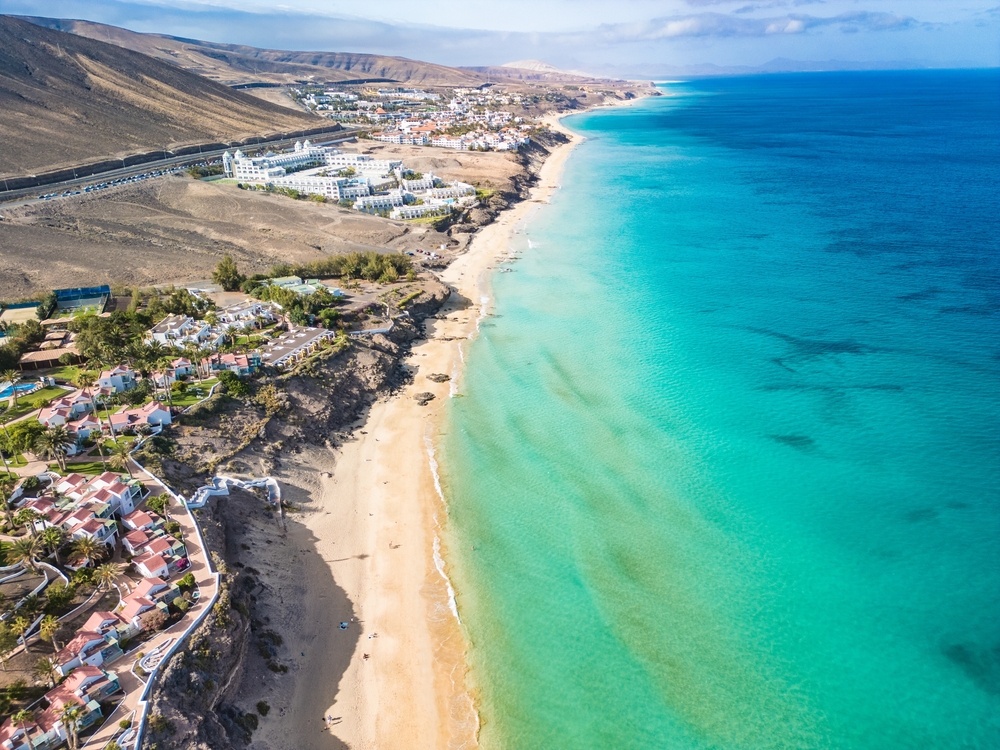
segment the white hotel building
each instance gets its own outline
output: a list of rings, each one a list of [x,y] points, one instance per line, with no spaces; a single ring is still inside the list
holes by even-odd
[[[350,200],[356,210],[368,213],[390,212],[391,218],[416,218],[431,212],[449,213],[456,202],[475,195],[473,186],[458,182],[447,185],[430,173],[418,180],[404,179],[405,171],[401,160],[379,160],[363,154],[347,154],[330,147],[317,147],[307,141],[297,143],[290,153],[248,157],[240,149],[233,154],[223,153],[223,167],[226,175],[245,183],[283,188],[324,197],[335,202]]]
[[[223,154],[224,175],[246,183],[291,189],[310,194],[322,195],[332,201],[352,200],[371,195],[374,191],[394,187],[401,174],[402,162],[398,160],[376,160],[361,154],[343,154],[334,148],[314,146],[308,141],[296,142],[293,152],[249,157],[240,150],[231,155],[228,151]],[[353,176],[343,176],[336,173],[348,169],[354,170]]]

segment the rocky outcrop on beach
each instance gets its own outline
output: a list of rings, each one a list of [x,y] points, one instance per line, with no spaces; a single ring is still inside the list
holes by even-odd
[[[486,198],[480,200],[477,206],[458,216],[448,229],[448,235],[453,235],[473,232],[495,220],[501,212],[509,208],[514,204],[529,198],[531,187],[537,183],[539,171],[554,147],[568,142],[568,138],[562,133],[552,130],[543,130],[533,135],[530,143],[518,150],[515,158],[522,167],[522,171],[509,177],[505,189],[490,193]]]

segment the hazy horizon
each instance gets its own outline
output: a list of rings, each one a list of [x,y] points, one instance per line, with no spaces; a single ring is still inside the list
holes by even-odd
[[[625,0],[611,7],[593,0],[551,0],[542,6],[522,0],[505,0],[485,5],[452,0],[441,0],[430,7],[392,0],[379,4],[380,13],[360,17],[356,7],[341,3],[345,13],[317,0],[286,0],[282,4],[240,0],[167,4],[140,0],[4,0],[4,13],[87,20],[119,26],[135,31],[278,49],[359,52],[395,55],[455,66],[486,66],[533,58],[566,69],[602,75],[654,77],[707,66],[735,69],[757,67],[776,59],[824,63],[826,68],[935,67],[992,67],[1000,65],[1000,7],[986,0],[973,0],[959,8],[939,0],[892,1],[888,0]]]

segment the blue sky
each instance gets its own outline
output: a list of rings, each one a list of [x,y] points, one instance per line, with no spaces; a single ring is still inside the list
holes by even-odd
[[[137,30],[280,49],[312,49],[392,54],[453,65],[488,65],[529,58],[540,59],[560,67],[604,73],[656,75],[686,65],[757,66],[779,57],[808,61],[847,61],[875,66],[889,62],[939,66],[1000,66],[1000,0],[597,0],[379,0],[368,13],[363,4],[317,0],[213,0],[209,2],[138,0],[0,0],[2,12],[93,20]]]

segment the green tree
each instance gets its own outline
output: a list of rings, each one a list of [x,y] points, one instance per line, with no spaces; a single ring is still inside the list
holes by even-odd
[[[39,622],[39,634],[42,640],[52,643],[54,649],[58,651],[60,647],[55,637],[60,626],[57,618],[52,615],[47,615]]]
[[[31,451],[34,447],[35,442],[38,438],[45,430],[45,426],[33,419],[26,419],[17,422],[10,426],[5,432],[7,438],[12,451],[17,452]]]
[[[29,750],[34,750],[34,745],[32,740],[28,733],[27,726],[30,723],[34,723],[34,716],[33,712],[27,709],[22,709],[11,716],[11,722],[21,728],[24,734]]]
[[[32,536],[27,536],[18,539],[12,544],[7,554],[7,562],[11,565],[21,565],[33,571],[37,570],[37,563],[36,558],[38,551],[38,541],[36,537]]]
[[[34,670],[35,674],[40,678],[48,680],[51,687],[56,686],[59,673],[57,669],[57,664],[53,659],[46,657],[42,657],[36,664]]]
[[[21,374],[18,370],[12,369],[7,369],[0,373],[0,382],[8,381],[11,385],[12,391],[10,399],[13,408],[17,408],[18,402],[17,389],[14,387],[21,378]]]
[[[154,496],[147,499],[146,506],[161,516],[167,516],[166,512],[170,502],[170,498],[166,493]]]
[[[31,651],[26,636],[32,624],[32,620],[24,615],[19,615],[12,621],[12,627],[24,645],[25,652]]]
[[[55,555],[55,559],[57,564],[61,565],[59,550],[65,542],[65,532],[62,528],[54,526],[49,526],[42,531],[39,538],[42,546],[47,552]]]
[[[48,427],[36,440],[35,450],[48,459],[55,459],[62,471],[66,472],[66,456],[70,448],[76,443],[75,439],[63,425]]]
[[[83,709],[80,705],[68,704],[63,707],[60,717],[60,720],[66,730],[69,750],[78,750],[79,742],[79,723],[80,719],[83,714]]]
[[[52,614],[58,614],[68,606],[73,600],[76,594],[75,586],[56,581],[45,589],[45,594],[47,601],[46,611]]]
[[[18,645],[18,636],[9,622],[0,622],[0,662],[5,672],[7,669],[7,655]]]
[[[220,262],[212,275],[213,281],[222,286],[224,290],[228,292],[239,291],[241,283],[245,280],[245,276],[240,273],[237,264],[230,254],[226,254]]]
[[[85,395],[89,396],[92,410],[95,417],[98,421],[103,434],[103,423],[100,417],[97,404],[93,394],[92,388],[98,380],[93,373],[85,371],[79,374],[76,380],[76,384],[82,389]],[[107,469],[107,463],[100,438],[98,438],[97,443],[98,452],[105,470]]]
[[[130,456],[131,448],[129,444],[123,441],[115,442],[113,450],[113,454],[110,460],[111,466],[117,471],[126,470],[130,477],[134,479],[130,464]]]
[[[122,572],[122,565],[117,563],[109,562],[96,567],[95,576],[99,588],[103,591],[110,591],[111,589]]]
[[[106,558],[108,551],[106,545],[94,538],[85,536],[75,540],[71,546],[72,552],[76,560],[84,560],[86,565]]]
[[[0,503],[9,529],[13,530],[14,526],[14,513],[11,504],[11,496],[13,491],[14,483],[11,479],[5,478],[0,480]]]
[[[244,397],[249,394],[249,387],[240,378],[237,374],[229,370],[219,371],[218,378],[227,393],[236,398]]]

